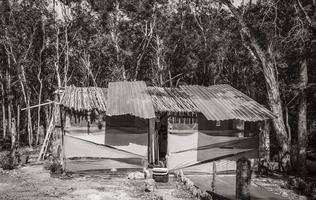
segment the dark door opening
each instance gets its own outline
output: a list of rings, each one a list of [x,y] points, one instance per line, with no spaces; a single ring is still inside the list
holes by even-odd
[[[161,115],[160,120],[158,124],[157,131],[158,129],[158,137],[159,155],[159,160],[161,164],[161,161],[164,165],[165,167],[166,165],[166,160],[167,148],[168,128],[168,116],[166,112],[164,115]]]

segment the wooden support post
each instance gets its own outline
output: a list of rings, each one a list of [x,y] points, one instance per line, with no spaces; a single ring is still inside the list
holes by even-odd
[[[155,164],[159,164],[159,137],[158,130],[155,130],[154,146],[154,151],[155,159],[154,163],[155,161]]]
[[[212,186],[211,191],[214,192],[215,192],[216,188],[216,171],[217,173],[216,165],[216,161],[214,161],[213,164],[213,170],[212,183],[211,188]]]
[[[107,140],[106,142],[106,137],[107,123],[107,119],[109,118],[105,117],[105,121],[104,132],[104,144],[106,144]]]
[[[250,160],[246,159],[248,158],[243,157],[243,158],[238,159],[237,163],[236,180],[236,200],[250,200],[250,192],[249,187],[251,183],[251,165]]]
[[[154,163],[154,147],[155,131],[155,119],[149,119],[148,122],[148,128],[149,126],[148,133],[148,161],[149,165],[153,165]]]
[[[90,126],[91,116],[91,112],[88,112],[87,121],[87,128],[88,136],[90,133]]]

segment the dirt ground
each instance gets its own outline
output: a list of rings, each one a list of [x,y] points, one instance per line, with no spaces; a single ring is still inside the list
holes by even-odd
[[[74,175],[70,178],[66,178],[62,179],[58,178],[52,178],[47,170],[43,169],[43,165],[29,165],[10,171],[5,170],[0,170],[0,199],[11,200],[19,199],[20,200],[44,199],[49,200],[62,199],[66,200],[70,199],[87,200],[99,200],[103,199],[112,200],[157,199],[158,196],[162,196],[165,199],[171,200],[190,199],[194,199],[190,193],[180,184],[172,181],[171,187],[157,189],[153,192],[145,192],[145,184],[144,180],[131,180],[127,179],[127,176],[112,176],[104,174],[102,175]]]

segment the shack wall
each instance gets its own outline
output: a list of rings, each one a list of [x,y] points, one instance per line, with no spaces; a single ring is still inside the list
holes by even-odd
[[[190,124],[172,123],[172,120],[169,120],[168,127],[168,145],[167,164],[169,169],[181,168],[185,171],[200,172],[211,172],[211,167],[212,160],[217,160],[217,171],[234,171],[236,168],[235,162],[237,158],[244,156],[248,158],[254,158],[258,157],[258,139],[259,131],[256,127],[256,123],[252,123],[251,126],[247,125],[241,120],[229,120],[221,121],[219,125],[214,121],[209,121],[201,114],[197,114],[197,119],[196,123]],[[209,164],[198,164],[207,162]],[[247,131],[247,135],[244,135],[245,131]]]
[[[199,127],[199,130],[229,130],[233,129],[233,124],[232,120],[228,120],[220,121],[220,125],[218,126],[216,125],[216,121],[211,121],[207,120],[203,114],[199,113],[198,112],[197,119]]]
[[[106,124],[103,117],[97,116],[89,120],[88,116],[74,116],[68,115],[66,121],[68,121],[65,129],[66,133],[64,140],[65,154],[67,165],[67,170],[73,171],[88,170],[102,170],[115,168],[119,169],[136,168],[142,168],[144,159],[147,154],[147,131],[145,130],[144,123],[130,117],[125,117],[110,119],[112,126],[105,126]],[[89,125],[89,134],[88,131],[88,123]],[[115,125],[123,125],[118,127]]]
[[[147,157],[148,145],[148,120],[143,119],[129,115],[123,115],[119,116],[107,116],[106,118],[107,124],[106,128],[105,141],[104,139],[106,145],[110,145],[123,150],[140,155]]]
[[[176,115],[172,115],[168,117],[168,134],[167,138],[168,138],[167,154],[166,158],[167,164],[168,169],[180,168],[186,165],[193,163],[197,161],[197,154],[195,150],[198,145],[198,124],[195,117],[191,115],[192,116],[181,115],[183,116]]]

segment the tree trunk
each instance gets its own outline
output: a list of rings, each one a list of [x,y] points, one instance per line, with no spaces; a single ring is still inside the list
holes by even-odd
[[[36,138],[35,145],[38,145],[39,143],[40,128],[41,116],[41,106],[38,107],[37,118],[37,129]],[[41,103],[42,93],[42,78],[40,77],[41,75],[41,69],[39,69],[38,75],[37,77],[40,84],[40,86],[38,98],[38,105],[42,104]]]
[[[11,109],[10,103],[12,103],[12,99],[11,102],[9,99],[7,106],[7,114],[8,112],[7,118],[8,116],[7,121],[7,130],[8,130],[11,137],[12,137],[12,131],[11,133],[12,127],[12,120],[11,122],[12,118]]]
[[[3,137],[6,137],[8,132],[12,131],[8,129],[9,120],[12,120],[7,118],[6,117],[6,105],[8,102],[6,101],[6,97],[8,96],[6,83],[11,82],[9,81],[7,75],[9,74],[8,69],[9,66],[7,66],[0,77],[1,78],[5,78],[2,83],[2,104],[3,130]],[[1,22],[4,27],[5,27],[9,24],[10,18],[11,8],[10,1],[8,0],[3,0],[1,1],[0,2],[0,12]],[[4,50],[3,55],[4,53],[4,58],[7,58],[7,61],[10,61],[10,57],[7,51],[6,46],[7,45],[3,45],[1,48]],[[7,31],[5,31],[5,36],[7,36]],[[8,65],[10,64],[8,63],[7,63]],[[6,79],[7,81],[7,82],[5,81]]]
[[[33,138],[33,130],[32,126],[31,111],[29,107],[30,107],[30,96],[28,96],[27,99],[27,108],[28,106],[27,113],[27,117],[28,131],[28,135],[29,147],[32,148]]]
[[[274,65],[273,58],[271,58],[271,54],[266,55],[263,49],[259,44],[244,21],[241,14],[240,15],[236,7],[232,4],[230,0],[222,0],[228,7],[233,14],[237,19],[242,28],[241,31],[246,41],[249,45],[252,50],[255,54],[256,57],[261,63],[265,79],[269,103],[271,110],[276,117],[272,120],[277,140],[282,149],[280,153],[281,153],[282,157],[290,152],[290,144],[289,139],[287,134],[283,117],[282,102],[281,102],[279,86],[277,75],[276,66]],[[289,159],[284,162],[289,163]]]
[[[9,46],[5,48],[8,56],[8,65],[10,65],[11,60],[9,55],[11,55],[12,61],[13,59],[14,64],[18,65],[20,68],[18,75],[18,79],[20,83],[26,107],[27,107],[27,120],[28,134],[29,146],[32,147],[32,138],[33,140],[32,131],[32,126],[30,106],[30,97],[29,90],[27,90],[26,81],[26,79],[24,65],[19,63],[14,55],[12,46],[9,42]],[[31,47],[32,41],[32,38],[27,50],[24,56],[23,61],[25,61],[27,57],[29,51]],[[9,41],[7,34],[8,33],[5,33],[7,41]],[[10,119],[6,120],[8,121],[8,122],[12,120]],[[33,33],[32,37],[33,39],[34,34]]]
[[[110,32],[112,41],[114,44],[116,55],[116,65],[117,69],[120,69],[122,73],[122,79],[125,80],[127,79],[126,75],[126,71],[124,66],[121,60],[120,51],[119,39],[118,35],[119,17],[119,13],[120,9],[119,6],[119,2],[120,1],[116,0],[115,5],[115,10],[113,14],[114,15],[111,20],[111,28]]]
[[[52,134],[52,146],[51,144],[53,159],[54,159],[61,165],[63,172],[64,170],[64,163],[63,136],[63,125],[62,112],[61,108],[59,104],[54,104],[54,109],[53,116],[55,125],[54,126]],[[56,99],[55,97],[55,101],[56,101],[60,100],[58,94]]]
[[[39,65],[37,77],[38,80],[40,85],[38,99],[38,105],[40,105],[41,104],[42,96],[43,80],[41,76],[42,70],[42,65],[43,61],[42,54],[45,48],[45,26],[44,21],[42,16],[41,25],[41,30],[43,34],[41,48],[39,54]],[[36,136],[35,145],[38,145],[39,143],[39,139],[41,132],[42,134],[41,124],[40,126],[41,120],[41,106],[38,107],[37,118],[37,131]],[[68,49],[67,50],[68,52]]]
[[[149,25],[145,22],[146,24],[145,25],[144,38],[142,42],[142,47],[138,56],[137,55],[137,60],[135,70],[134,81],[136,81],[138,76],[139,70],[141,63],[142,60],[146,52],[146,50],[151,42],[153,35],[154,27],[155,29],[156,19],[154,15],[152,21],[149,22]],[[147,27],[149,26],[149,28]]]
[[[288,106],[288,103],[285,107],[285,124],[287,129],[288,137],[291,138],[292,138],[292,133],[291,128],[289,122]]]
[[[16,116],[17,114],[16,127],[17,141],[18,146],[20,143],[20,106],[18,103],[17,107],[17,111]]]
[[[270,159],[270,134],[269,136],[270,131],[269,122],[268,120],[265,120],[260,123],[259,144],[259,158],[262,159],[266,160],[268,162]]]
[[[17,137],[16,130],[16,123],[14,117],[11,122],[11,150],[13,150],[16,146],[16,137],[17,139],[16,135]]]
[[[29,95],[27,91],[26,90],[25,82],[26,84],[25,72],[24,67],[25,66],[21,65],[21,76],[19,73],[19,79],[21,86],[24,99],[27,109],[27,119],[28,135],[28,139],[29,147],[32,148],[33,136],[31,115],[30,106],[30,93]]]
[[[65,57],[64,75],[64,80],[63,80],[65,88],[67,85],[68,79],[67,75],[68,77],[69,61],[69,49],[68,34],[68,26],[66,26],[65,31],[65,44],[66,48]]]
[[[26,91],[25,84],[25,77],[26,76],[22,75],[23,78],[24,76],[23,81],[20,75],[19,77],[21,86],[24,99],[27,109],[27,120],[28,136],[28,140],[29,146],[31,149],[32,145],[33,138],[32,131],[32,127],[31,116],[31,112],[29,106],[30,108],[30,98]],[[23,75],[24,73],[24,67],[21,66],[22,72]]]
[[[44,119],[45,117],[44,122],[44,138],[47,131],[50,121],[50,117],[49,116],[51,112],[50,111],[51,105],[47,105],[49,106],[46,106],[42,109],[44,109]]]
[[[52,134],[52,144],[51,146],[52,150],[53,158],[57,160],[59,164],[61,164],[63,170],[64,163],[63,162],[63,153],[62,136],[63,138],[62,123],[60,105],[58,104],[54,104],[54,110],[52,114],[53,123],[54,123],[51,134]],[[59,32],[60,32],[58,27],[55,28],[57,29],[56,36],[56,59],[54,64],[55,66],[56,75],[58,87],[57,91],[58,91],[57,95],[54,100],[59,103],[61,98],[60,94],[61,84],[61,79],[59,69]],[[46,144],[44,140],[43,148],[47,148],[49,141],[47,141]],[[49,140],[49,138],[47,134],[46,136],[48,140]],[[43,151],[44,155],[46,151],[47,150]],[[42,156],[40,153],[40,157]],[[45,133],[48,134],[50,133]]]
[[[11,131],[10,129],[11,135],[11,150],[10,155],[12,160],[13,160],[12,164],[13,166],[17,166],[19,162],[19,160],[17,156],[16,155],[17,146],[16,145],[16,127],[15,120],[14,118],[10,120],[11,126]]]
[[[163,40],[158,36],[160,35],[156,34],[156,61],[158,72],[158,73],[153,74],[156,76],[158,75],[157,79],[156,77],[159,86],[162,86],[163,84],[163,73],[165,69],[165,65],[164,50],[164,45]]]
[[[59,28],[57,28],[56,39],[56,59],[54,64],[55,66],[56,75],[58,87],[58,93],[59,95],[59,91],[61,88],[61,81],[59,69]]]
[[[12,101],[11,84],[11,77],[10,73],[11,63],[10,57],[7,53],[6,59],[7,57],[7,66],[5,69],[5,78],[6,82],[5,86],[7,86],[3,88],[4,90],[4,98],[6,98],[5,105],[7,107],[6,109],[7,115],[6,124],[6,128],[9,133],[11,133],[11,121],[12,117],[11,112]]]
[[[29,146],[32,147],[32,129],[31,112],[29,108],[30,106],[30,91],[27,86],[26,83],[25,69],[24,68],[23,62],[26,61],[28,54],[32,46],[32,44],[34,37],[35,32],[34,31],[32,35],[27,49],[22,59],[21,60],[17,60],[16,56],[14,55],[13,46],[8,36],[7,30],[6,28],[4,33],[5,37],[6,45],[4,45],[5,50],[7,55],[8,69],[10,69],[11,65],[11,61],[12,59],[13,63],[20,67],[20,69],[18,75],[18,79],[21,85],[23,95],[24,99],[27,109],[27,117]],[[10,78],[10,74],[8,72],[7,80],[8,94],[9,98],[8,103],[8,117],[7,122],[9,125],[7,126],[9,127],[11,132],[11,117],[12,99]],[[8,17],[12,14],[10,11],[10,1],[4,1],[7,7],[6,12],[7,10],[6,17],[6,25],[9,25],[10,18]]]
[[[9,70],[10,72],[11,65],[10,58],[11,57],[7,56],[7,66],[8,66],[6,70],[6,79],[7,83],[6,84],[7,100],[7,131],[8,129],[11,134],[11,125],[12,115],[11,110],[12,104],[12,100],[11,83],[11,76]],[[12,135],[11,136],[12,138]]]
[[[87,72],[88,81],[89,83],[89,78],[90,76],[93,82],[93,86],[96,87],[97,87],[96,79],[95,76],[92,71],[91,68],[90,55],[88,54],[84,51],[84,54],[82,59],[81,57],[81,61],[83,65],[87,71],[88,73]],[[67,79],[66,76],[65,78]]]
[[[2,83],[2,122],[3,134],[3,138],[7,137],[6,136],[6,116],[5,112],[6,114],[5,103],[5,96],[4,87]]]
[[[298,166],[298,171],[301,177],[302,176],[306,176],[307,171],[306,166],[306,158],[307,136],[307,109],[306,94],[305,90],[307,86],[308,81],[307,66],[307,62],[305,58],[300,64],[299,69],[299,73],[301,94],[300,99],[298,111],[298,155],[297,155],[299,165]]]

